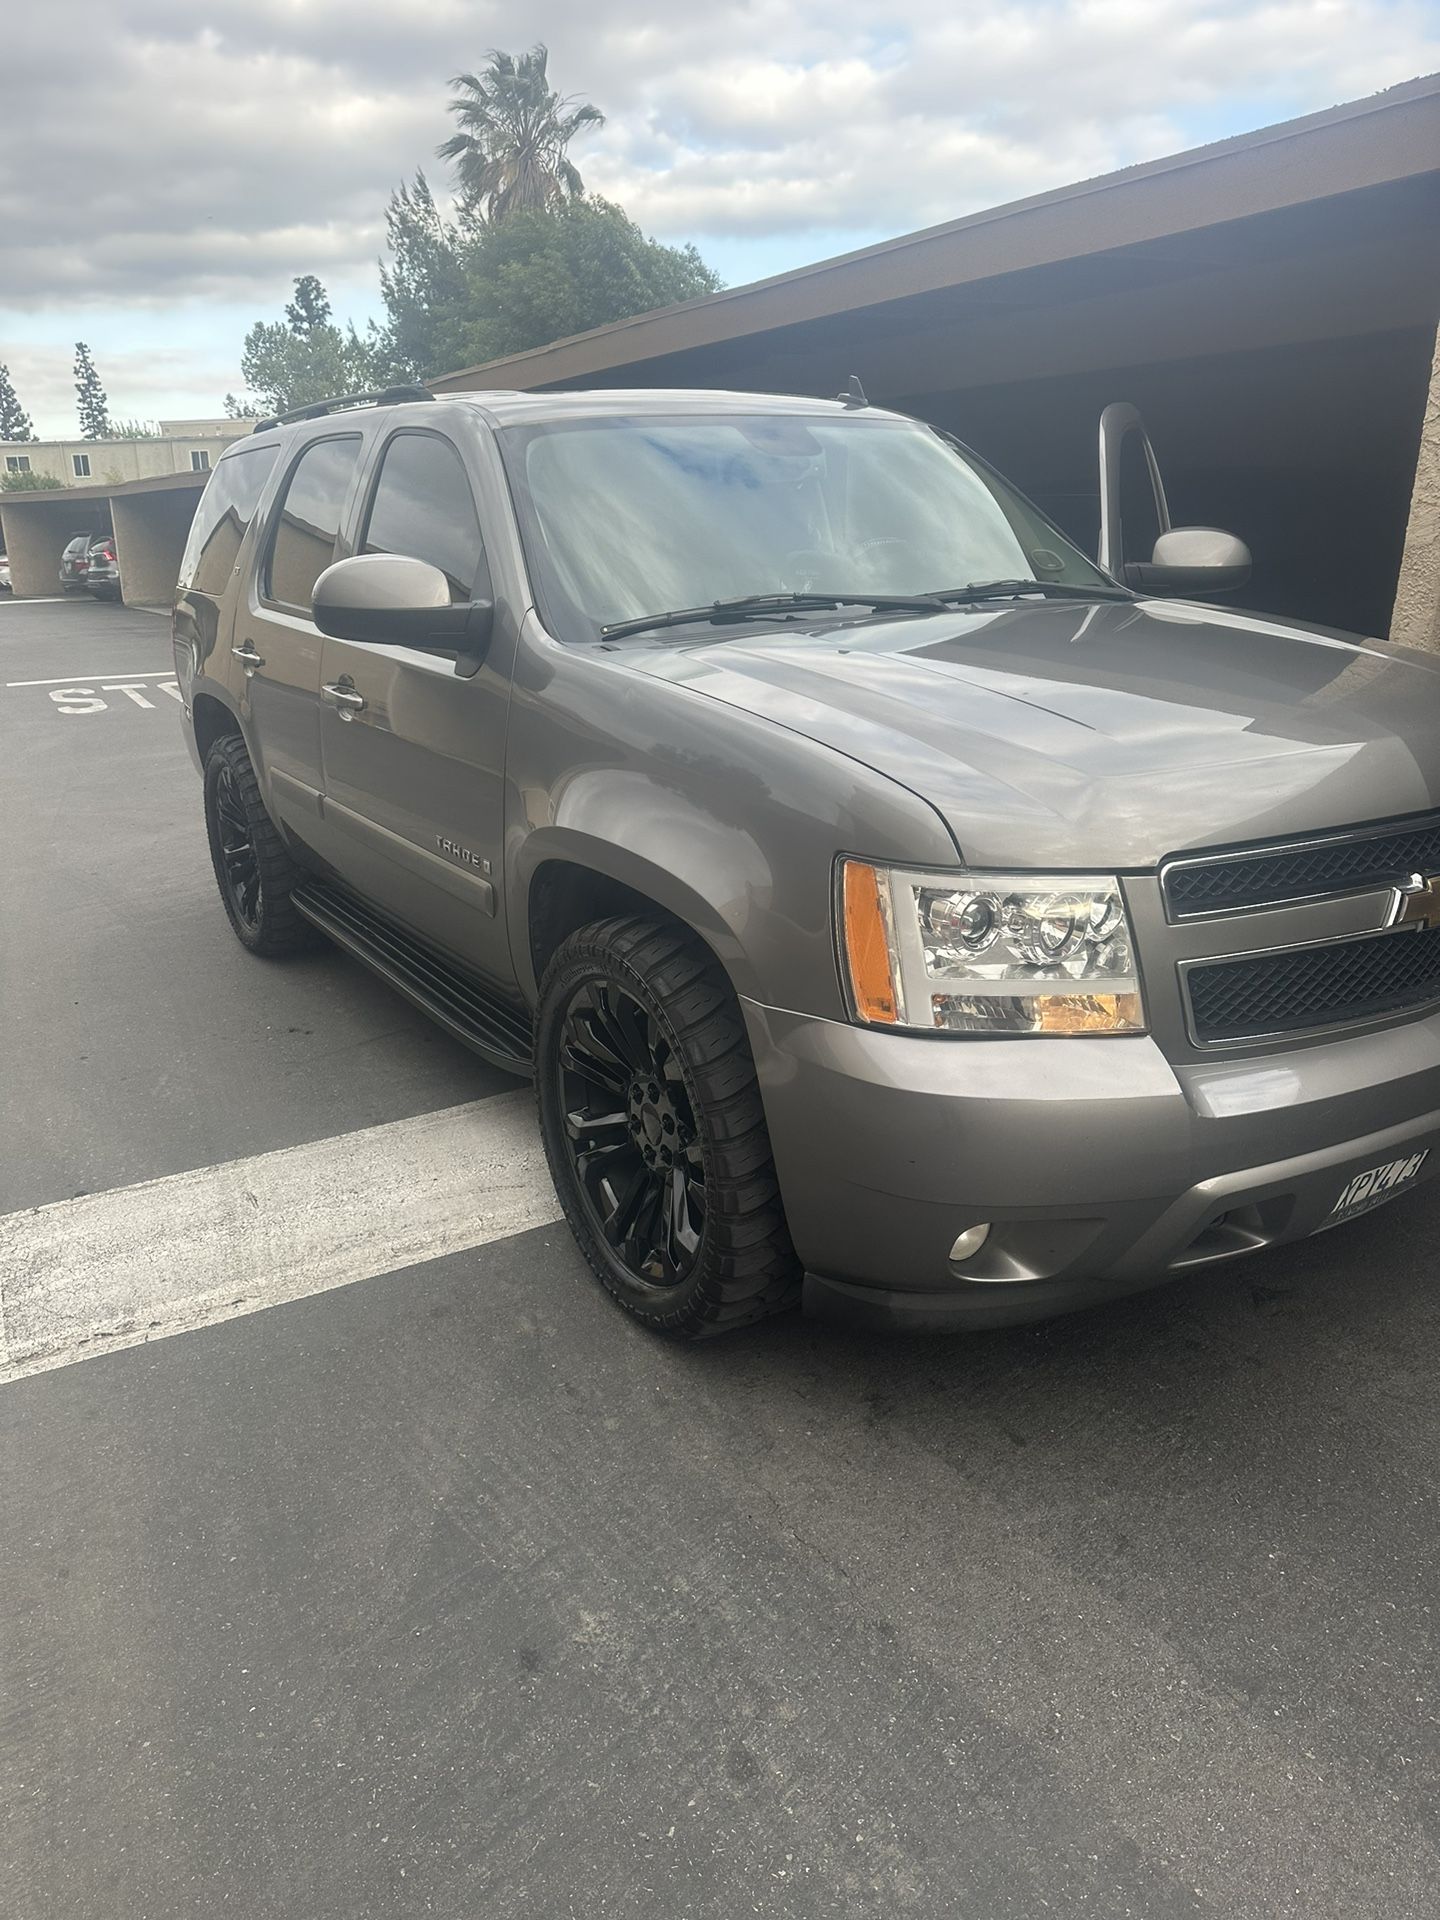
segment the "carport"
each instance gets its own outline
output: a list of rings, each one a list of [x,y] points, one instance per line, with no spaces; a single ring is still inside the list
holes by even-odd
[[[123,600],[132,605],[167,603],[172,596],[188,531],[208,473],[179,473],[125,483],[0,495],[0,534],[10,559],[13,591],[19,597],[46,597],[57,593],[60,555],[68,541],[80,532],[114,533]]]
[[[873,248],[443,377],[435,389],[698,386],[829,395],[857,372],[869,397],[950,428],[1014,478],[1091,552],[1097,536],[1097,420],[1106,402],[1125,398],[1142,408],[1162,467],[1175,522],[1226,526],[1248,540],[1257,561],[1247,604],[1440,648],[1440,388],[1433,373],[1440,303],[1440,77],[1431,76],[1345,106],[896,239]]]

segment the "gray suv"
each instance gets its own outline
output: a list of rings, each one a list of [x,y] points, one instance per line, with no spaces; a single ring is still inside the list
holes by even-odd
[[[176,662],[220,893],[236,935],[256,955],[285,956],[323,935],[347,948],[487,1060],[534,1077],[548,1163],[578,1243],[609,1292],[648,1327],[689,1336],[732,1328],[794,1304],[890,1327],[988,1326],[1047,1316],[1348,1221],[1429,1175],[1440,1130],[1440,679],[1427,656],[1192,600],[1243,582],[1249,557],[1228,535],[1171,527],[1152,453],[1132,409],[1109,410],[1102,569],[981,461],[927,425],[868,406],[854,384],[838,402],[699,392],[359,396],[260,426],[216,464],[184,556],[174,626]],[[1148,558],[1127,560],[1113,501],[1122,441],[1146,454],[1162,530]]]

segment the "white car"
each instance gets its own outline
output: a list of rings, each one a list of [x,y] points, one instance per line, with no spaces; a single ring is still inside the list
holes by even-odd
[[[10,566],[7,555],[0,553],[0,592],[10,592],[12,588]]]

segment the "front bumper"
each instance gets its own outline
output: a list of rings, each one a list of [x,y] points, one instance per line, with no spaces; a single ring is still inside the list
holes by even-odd
[[[791,1233],[806,1271],[807,1308],[892,1327],[995,1326],[1041,1319],[1142,1289],[1257,1248],[1300,1238],[1325,1226],[1347,1180],[1372,1167],[1433,1147],[1420,1177],[1440,1170],[1440,1016],[1282,1053],[1189,1066],[1170,1063],[1152,1038],[959,1040],[881,1033],[743,1001]],[[993,1228],[979,1255],[952,1271],[947,1256],[958,1234],[981,1221]]]

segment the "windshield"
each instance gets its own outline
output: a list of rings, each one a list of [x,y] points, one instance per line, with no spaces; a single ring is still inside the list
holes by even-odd
[[[606,627],[663,612],[758,594],[919,595],[988,580],[1025,580],[1105,590],[1105,577],[1010,487],[921,424],[881,416],[734,415],[634,416],[506,429],[502,437],[543,617],[560,638],[594,638]]]

